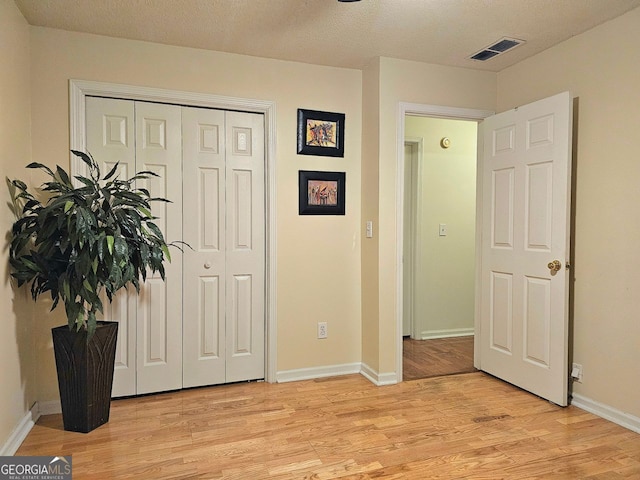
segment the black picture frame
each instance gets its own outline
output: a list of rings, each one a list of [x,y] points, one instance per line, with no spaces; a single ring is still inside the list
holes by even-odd
[[[298,109],[297,128],[297,153],[304,155],[329,156],[332,157],[344,157],[344,146],[345,114],[312,110]]]
[[[346,176],[345,172],[307,171],[299,170],[299,215],[345,215],[345,184]]]

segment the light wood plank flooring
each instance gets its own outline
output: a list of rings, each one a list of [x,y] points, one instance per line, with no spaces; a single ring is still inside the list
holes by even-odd
[[[403,380],[411,380],[445,375],[474,372],[473,362],[474,336],[457,337],[425,340],[413,340],[409,338],[403,338]]]
[[[18,455],[73,455],[74,480],[89,479],[334,479],[571,479],[610,480],[640,478],[640,435],[573,407],[561,408],[480,372],[412,381],[378,388],[359,375],[281,384],[253,383],[197,389],[112,402],[111,422],[88,434],[64,432],[60,415],[42,417],[19,449]]]

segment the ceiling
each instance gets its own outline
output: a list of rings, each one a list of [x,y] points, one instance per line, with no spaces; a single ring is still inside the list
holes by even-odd
[[[363,68],[375,57],[383,56],[429,63],[470,68],[496,72],[639,6],[640,0],[365,0],[343,4],[335,0],[14,0],[31,25],[233,53],[339,67]],[[526,40],[524,44],[485,62],[473,61],[469,57],[504,37]]]

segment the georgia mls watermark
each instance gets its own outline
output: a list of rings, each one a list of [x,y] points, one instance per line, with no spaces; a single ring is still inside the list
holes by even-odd
[[[39,456],[2,456],[0,459],[0,480],[72,480],[72,456],[63,457]]]

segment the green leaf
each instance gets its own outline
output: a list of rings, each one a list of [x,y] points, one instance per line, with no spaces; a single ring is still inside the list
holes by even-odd
[[[25,167],[28,168],[39,168],[45,170],[50,176],[54,177],[54,174],[52,170],[48,167],[47,166],[37,162],[32,162]]]
[[[119,162],[117,162],[114,166],[107,174],[103,179],[105,181],[111,178],[116,172],[119,165]]]
[[[93,165],[93,162],[91,157],[85,153],[80,151],[72,150],[71,151],[72,153],[77,156],[81,158],[82,161],[90,167],[94,166]]]
[[[57,168],[57,172],[58,176],[66,186],[72,187],[72,185],[69,177],[65,170],[60,167],[61,166],[56,166]]]
[[[96,296],[94,299],[92,306],[93,308],[91,309],[99,312],[103,312],[103,306],[102,301],[101,301],[99,296]]]
[[[79,253],[76,259],[75,265],[75,271],[82,280],[90,271],[92,262],[90,252],[87,248],[83,248]]]
[[[77,209],[78,215],[76,221],[76,232],[80,234],[85,235],[87,232],[89,228],[86,218],[84,214],[84,209],[80,207],[78,208]]]
[[[101,232],[96,244],[96,248],[98,256],[96,260],[100,262],[103,261],[104,257],[104,249],[106,241],[106,238],[103,232]]]
[[[115,240],[113,236],[108,235],[106,238],[108,249],[110,254],[113,255],[114,247],[114,242]]]
[[[20,190],[25,191],[27,190],[27,185],[23,182],[19,180],[13,180],[11,183]]]
[[[150,211],[150,210],[147,209],[143,207],[139,207],[138,210],[142,212],[146,217],[150,219],[154,217],[152,215]]]
[[[29,257],[25,256],[20,259],[23,265],[29,269],[34,271],[38,271],[38,267],[36,263],[30,260]]]
[[[73,177],[75,178],[79,181],[85,185],[89,187],[93,187],[95,186],[95,182],[92,180],[83,176],[78,176],[80,175]]]
[[[137,179],[144,179],[150,177],[148,176],[157,177],[161,177],[156,172],[150,171],[146,170],[148,171],[141,171],[136,173],[136,175],[130,180]]]
[[[163,234],[157,226],[157,225],[151,222],[147,222],[147,227],[152,231],[155,236],[162,240],[164,240]]]
[[[114,248],[115,256],[119,258],[126,258],[128,255],[128,249],[126,241],[121,237],[119,236],[115,238],[114,244]]]
[[[147,202],[140,195],[130,191],[122,191],[115,194],[118,197],[133,201],[134,202],[138,203]]]
[[[69,200],[69,201],[66,202],[64,208],[64,213],[67,213],[73,206],[74,204],[75,203]]]
[[[88,314],[87,319],[87,342],[93,335],[97,327],[97,323],[96,316],[94,312],[90,311]]]
[[[149,247],[146,243],[142,243],[140,246],[140,252],[139,250],[141,261],[141,263],[144,265],[148,263],[150,255],[149,248]]]
[[[171,257],[170,253],[166,244],[162,244],[161,247],[162,250],[166,258],[170,263],[171,261]]]
[[[81,305],[79,305],[79,310],[76,319],[76,330],[79,331],[84,326],[85,320],[85,316],[84,307]]]

